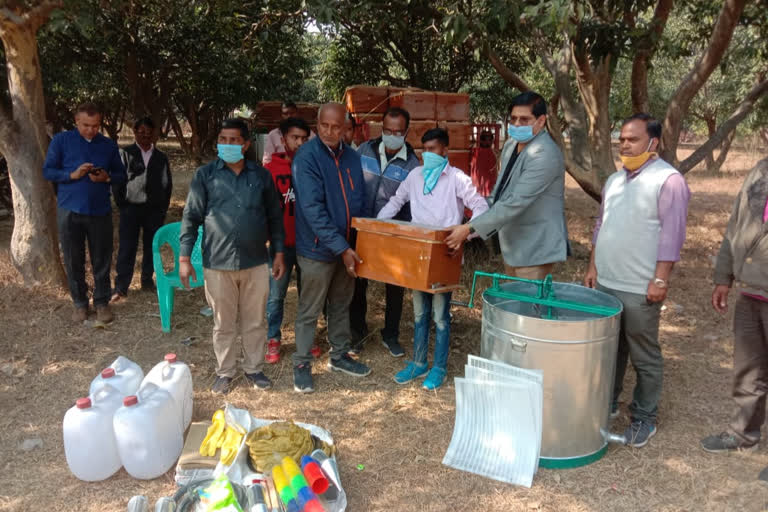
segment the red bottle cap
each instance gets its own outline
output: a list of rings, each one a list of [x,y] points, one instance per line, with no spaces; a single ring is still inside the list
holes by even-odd
[[[315,498],[307,502],[304,507],[303,512],[325,512],[324,508],[319,501]]]
[[[131,396],[126,396],[123,400],[123,405],[127,407],[132,406],[137,404],[138,402],[137,396],[133,395],[129,395]]]
[[[90,398],[86,397],[85,398],[81,398],[77,399],[76,403],[76,407],[80,409],[86,409],[91,407],[92,405]]]
[[[114,368],[109,367],[102,370],[101,375],[102,378],[110,378],[115,376],[115,372]]]
[[[164,358],[166,362],[171,363],[175,363],[177,362],[177,358],[176,354],[172,353],[167,353]]]

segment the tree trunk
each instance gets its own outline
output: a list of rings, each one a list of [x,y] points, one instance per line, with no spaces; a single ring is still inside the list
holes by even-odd
[[[48,142],[45,126],[45,107],[36,35],[39,28],[47,19],[55,4],[44,4],[22,15],[5,9],[0,10],[0,34],[5,50],[11,108],[0,111],[0,150],[8,160],[14,207],[14,226],[11,241],[11,261],[27,285],[53,283],[64,285],[65,280],[58,247],[56,215],[56,203],[51,184],[44,179],[41,171]]]
[[[707,169],[711,172],[715,173],[719,173],[726,159],[730,149],[732,146],[733,139],[735,138],[736,130],[732,130],[728,135],[723,142],[721,147],[720,152],[716,160],[714,160],[712,167]]]
[[[694,167],[716,148],[722,145],[727,136],[752,112],[756,103],[763,95],[768,94],[768,79],[765,72],[757,75],[757,81],[750,91],[726,120],[719,126],[714,134],[703,144],[677,166],[678,170],[684,174],[689,171]]]
[[[708,138],[711,138],[715,133],[717,128],[716,123],[716,119],[711,116],[707,116],[705,121],[707,128],[708,134]],[[705,157],[705,164],[708,172],[716,172],[715,168],[715,160],[714,151],[712,151],[707,153]]]
[[[693,67],[680,83],[668,106],[663,124],[661,143],[661,157],[674,166],[678,166],[677,149],[682,123],[687,114],[692,100],[720,63],[730,43],[736,25],[746,4],[746,0],[725,0],[714,27],[707,47],[694,64]]]
[[[631,81],[631,96],[633,113],[650,112],[648,89],[648,67],[660,41],[673,5],[673,0],[659,0],[654,12],[654,16],[651,22],[648,33],[638,41],[638,47],[632,64]]]

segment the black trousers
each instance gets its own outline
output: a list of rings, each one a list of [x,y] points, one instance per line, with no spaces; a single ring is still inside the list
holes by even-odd
[[[399,338],[399,327],[402,314],[404,288],[395,285],[385,284],[385,325],[381,332],[382,338],[386,340]],[[367,289],[368,279],[356,278],[355,283],[354,295],[350,307],[350,323],[353,342],[357,342],[368,334],[368,329],[366,321],[367,311]]]
[[[164,223],[166,212],[157,206],[128,204],[120,208],[119,233],[119,245],[116,268],[115,290],[126,295],[132,279],[136,260],[140,231],[142,232],[143,248],[143,254],[141,272],[141,279],[142,285],[151,283],[154,274],[152,243],[155,233]]]
[[[60,243],[71,296],[76,307],[81,308],[87,307],[89,303],[88,290],[85,279],[86,242],[88,246],[94,280],[93,302],[95,306],[105,305],[109,302],[111,293],[110,284],[110,272],[113,244],[112,219],[111,214],[100,216],[83,215],[58,207],[57,214],[57,219]]]

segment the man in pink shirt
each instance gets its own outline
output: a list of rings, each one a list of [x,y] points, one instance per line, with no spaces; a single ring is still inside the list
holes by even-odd
[[[380,211],[377,219],[392,219],[406,203],[410,202],[412,223],[438,228],[446,228],[461,223],[465,207],[472,210],[472,219],[488,210],[488,204],[477,191],[470,178],[464,171],[450,165],[447,158],[449,142],[448,134],[444,129],[436,128],[428,131],[422,136],[424,165],[413,169],[398,188],[396,193]],[[450,339],[450,307],[451,293],[429,293],[413,290],[414,320],[414,350],[413,361],[409,361],[404,369],[395,375],[394,380],[399,384],[404,384],[429,372],[422,386],[429,391],[440,387],[445,380]],[[430,315],[434,318],[436,329],[435,351],[432,370],[428,369],[427,355],[429,343]]]
[[[262,164],[265,165],[272,161],[272,155],[278,153],[285,153],[286,149],[283,142],[282,134],[279,127],[268,132],[262,159]],[[284,101],[281,107],[281,119],[298,118],[298,109],[295,103],[288,101]],[[309,140],[315,137],[314,132],[310,131]]]
[[[766,417],[766,398],[768,394],[768,272],[768,231],[765,226],[768,219],[768,159],[764,159],[748,174],[736,199],[715,266],[714,273],[715,286],[711,300],[713,308],[722,315],[727,312],[729,291],[734,285],[739,292],[734,305],[734,377],[732,393],[737,408],[727,429],[722,433],[709,436],[701,440],[703,450],[713,453],[737,451],[752,451],[757,449],[761,436],[761,429]],[[764,483],[768,483],[768,468],[764,468],[758,478]]]

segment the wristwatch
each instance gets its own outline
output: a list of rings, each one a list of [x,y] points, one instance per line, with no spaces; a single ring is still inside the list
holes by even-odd
[[[666,280],[656,277],[654,277],[653,281],[654,285],[658,287],[658,288],[665,289],[668,287],[668,283]]]

